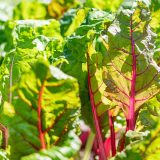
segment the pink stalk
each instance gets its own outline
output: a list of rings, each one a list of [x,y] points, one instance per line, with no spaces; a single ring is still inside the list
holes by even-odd
[[[131,87],[130,99],[129,110],[129,114],[127,118],[127,131],[130,130],[134,130],[135,128],[135,94],[136,78],[136,60],[135,47],[135,43],[133,37],[132,21],[132,17],[131,16],[130,24],[131,28],[130,26],[130,36],[132,51],[132,72]]]
[[[136,58],[135,47],[135,43],[133,37],[133,33],[134,31],[132,27],[133,23],[132,25],[132,17],[131,15],[130,26],[131,26],[130,29],[130,38],[131,44],[132,60],[132,73],[131,86],[131,90],[129,98],[129,111],[128,115],[126,119],[127,126],[126,128],[126,132],[130,130],[134,130],[135,128],[135,118],[136,120],[135,114],[136,116],[135,109],[135,98],[136,94],[135,90],[137,89],[135,89],[136,83],[136,74],[137,76],[136,69]],[[124,149],[125,145],[125,136],[123,136],[122,141],[120,147],[120,151],[122,151]]]
[[[116,146],[115,135],[114,122],[111,111],[109,109],[108,113],[109,119],[110,133],[111,141],[111,146],[112,156],[115,156],[116,154]]]
[[[82,133],[79,138],[80,138],[82,144],[81,147],[82,148],[86,147],[85,146],[90,133],[90,131],[86,131],[82,132]]]
[[[90,74],[91,76],[90,72],[88,63],[87,62],[88,74],[88,85],[89,91],[90,101],[92,109],[93,117],[95,126],[96,132],[97,135],[96,135],[98,143],[99,148],[100,160],[105,160],[107,159],[104,147],[102,135],[101,130],[99,123],[98,116],[96,110],[94,99],[94,97],[91,85],[91,79]],[[89,59],[89,55],[87,53],[87,59]]]
[[[99,155],[99,150],[98,146],[97,137],[95,135],[95,139],[93,144],[93,148],[92,148],[94,153],[97,155]]]

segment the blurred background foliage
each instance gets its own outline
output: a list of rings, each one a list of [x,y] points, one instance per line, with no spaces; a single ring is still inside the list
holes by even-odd
[[[69,30],[65,35],[69,35],[69,32],[71,32],[73,24],[78,27],[81,24],[85,17],[83,11],[77,12],[76,9],[85,7],[90,8],[95,8],[111,12],[115,12],[118,8],[122,2],[122,0],[114,0],[110,1],[106,0],[102,1],[96,0],[42,0],[0,0],[0,36],[1,34],[0,41],[0,65],[2,62],[3,58],[6,53],[6,52],[10,50],[13,43],[13,40],[11,36],[10,37],[13,27],[8,21],[15,20],[38,20],[51,19],[53,18],[58,20],[62,18],[63,19],[59,21],[62,22],[63,27],[61,27],[61,31],[63,36],[65,31],[68,30],[70,24],[72,23],[72,25]],[[74,17],[76,19],[73,21]],[[67,14],[63,14],[67,12]]]

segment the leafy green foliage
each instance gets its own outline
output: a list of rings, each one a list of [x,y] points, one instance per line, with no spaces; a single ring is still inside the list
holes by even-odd
[[[136,133],[132,133],[132,138],[130,135],[129,139],[131,140],[131,137],[133,140],[133,137],[137,136],[137,140],[135,139],[127,146],[123,152],[119,153],[118,153],[116,157],[111,160],[127,160],[128,158],[132,160],[136,159],[141,160],[154,160],[158,159],[159,155],[159,146],[160,148],[159,141],[160,140],[159,119],[156,117],[151,115],[147,108],[145,108],[139,113],[138,124],[140,121],[141,125],[141,132],[137,132],[136,135],[134,134]]]
[[[117,103],[117,105],[122,107],[127,118],[128,119],[134,119],[134,116],[129,114],[134,114],[135,111],[139,110],[140,106],[153,97],[159,92],[159,69],[158,65],[154,62],[153,58],[154,50],[154,39],[155,35],[150,28],[149,24],[150,20],[149,16],[150,14],[146,3],[138,2],[133,7],[131,1],[131,6],[128,2],[123,4],[116,18],[109,28],[107,33],[108,37],[108,43],[104,42],[107,49],[107,55],[105,59],[104,64],[106,65],[104,75],[104,80],[107,88],[106,93],[107,98]],[[127,10],[130,9],[130,12]],[[150,76],[147,75],[150,74]]]
[[[74,33],[77,28],[83,23],[89,10],[90,9],[78,9],[80,10],[74,9],[72,9],[70,10],[64,14],[64,15],[60,21],[61,23],[61,31],[62,35],[67,36],[69,36]]]
[[[21,78],[15,89],[17,92],[16,96],[14,96],[13,101],[14,108],[6,103],[4,104],[3,113],[1,117],[1,122],[7,126],[8,126],[10,136],[9,143],[11,146],[11,159],[20,159],[20,157],[39,151],[41,149],[48,149],[53,147],[54,145],[59,146],[68,145],[65,147],[69,148],[68,143],[73,141],[73,145],[76,144],[78,149],[79,142],[74,142],[76,140],[70,132],[71,130],[73,133],[78,118],[79,110],[80,105],[78,97],[78,85],[75,79],[72,78],[61,72],[59,69],[41,62],[37,62],[32,68],[29,72],[24,73]],[[69,156],[73,155],[72,149],[69,149],[65,154]],[[69,136],[70,141],[66,142]],[[8,110],[9,106],[12,109]],[[55,147],[55,152],[57,150]],[[72,101],[69,100],[72,99]]]
[[[96,135],[92,149],[93,155],[98,155],[100,160],[113,159],[119,160],[132,159],[158,160],[159,156],[159,123],[159,94],[160,90],[159,83],[159,30],[160,26],[159,15],[159,0],[125,0],[122,4],[122,0],[105,1],[91,0],[82,1],[80,0],[54,0],[50,1],[42,0],[8,0],[0,4],[0,102],[1,106],[0,123],[0,159],[25,160],[47,159],[50,160],[72,160],[83,159],[83,150],[79,153],[80,148],[79,133],[79,115],[83,121],[84,119]],[[89,131],[82,125],[81,129],[89,135]],[[90,154],[91,145],[84,153]],[[7,136],[7,127],[10,135],[8,140]],[[82,139],[83,147],[86,143]],[[9,145],[6,149],[7,143],[9,139]]]
[[[13,12],[13,19],[17,20],[22,19],[20,20],[27,19],[45,19],[47,16],[47,6],[35,0],[31,1],[26,0],[22,0],[15,8]]]
[[[5,151],[4,150],[0,150],[0,160],[9,160],[7,155]]]
[[[82,106],[83,106],[82,111],[82,116],[86,116],[83,118],[88,119],[89,123],[92,123],[90,119],[91,117],[86,115],[89,111],[91,107],[87,100],[89,100],[88,93],[87,77],[88,73],[87,66],[87,55],[88,51],[91,47],[92,43],[96,45],[97,50],[99,46],[100,51],[102,45],[97,44],[97,46],[95,43],[99,40],[98,38],[101,33],[103,29],[105,29],[106,25],[109,24],[112,19],[112,17],[110,14],[93,9],[93,10],[88,11],[88,15],[87,13],[84,23],[83,22],[81,26],[77,28],[74,34],[69,37],[64,49],[64,55],[68,61],[70,63],[68,64],[63,64],[62,66],[62,70],[63,70],[68,74],[78,79],[80,86],[80,94]],[[99,95],[97,95],[97,102],[101,101]],[[97,86],[98,87],[96,82],[95,82],[96,78],[92,82],[95,83],[95,87]],[[92,63],[96,63],[96,59],[94,58],[94,62]],[[100,79],[98,83],[102,83],[102,78],[100,82]],[[75,72],[78,70],[80,72]],[[102,51],[104,48],[103,46]],[[81,50],[78,49],[81,48]],[[97,52],[98,55],[98,50]],[[96,55],[93,56],[95,57]]]
[[[1,69],[1,83],[2,97],[3,101],[7,101],[11,102],[11,94],[10,90],[14,84],[18,82],[21,76],[22,72],[26,71],[30,69],[30,65],[37,61],[38,58],[45,59],[47,60],[53,57],[56,57],[61,51],[62,53],[63,40],[60,34],[60,26],[58,22],[54,20],[39,21],[27,20],[28,21],[23,21],[9,22],[8,26],[12,26],[10,30],[11,30],[9,36],[11,37],[12,41],[12,46],[13,50],[6,55],[2,64]],[[52,32],[48,32],[50,28],[52,28]]]
[[[159,15],[160,11],[160,2],[158,1],[154,2],[153,0],[152,2],[152,7],[151,5],[152,15],[151,26],[157,34],[156,43],[156,51],[154,57],[154,58],[158,64],[158,66],[160,62],[159,55],[160,51],[159,53],[160,44],[159,46],[160,38],[160,19]]]
[[[55,160],[53,159],[60,160],[67,160],[73,156],[71,155],[75,155],[79,149],[80,147],[80,142],[77,136],[72,132],[70,132],[66,138],[66,139],[63,143],[63,145],[59,146],[60,147],[55,146],[50,149],[43,151],[38,152],[40,153],[35,153],[33,154],[22,158],[22,160],[32,160],[39,159],[39,158],[43,160],[47,160],[45,159],[51,160]]]
[[[48,11],[50,16],[55,18],[58,19],[62,17],[65,12],[72,8],[77,8],[79,5],[80,4],[78,0],[52,0],[50,4],[48,6]]]
[[[117,11],[117,10],[122,2],[124,1],[122,0],[114,0],[110,1],[106,0],[101,1],[97,0],[86,0],[85,5],[85,6],[95,8],[104,10],[108,11],[112,11],[113,12]]]
[[[160,5],[159,7],[160,3],[160,1],[158,0],[152,0],[151,3],[151,7],[150,5],[151,11],[156,11],[160,9]]]

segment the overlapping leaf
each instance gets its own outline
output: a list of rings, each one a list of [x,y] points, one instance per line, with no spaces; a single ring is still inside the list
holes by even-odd
[[[136,141],[131,143],[127,146],[123,152],[116,154],[118,155],[110,160],[125,160],[129,159],[147,160],[157,160],[160,155],[159,153],[160,145],[160,135],[159,124],[160,126],[159,119],[156,117],[151,115],[147,108],[145,108],[140,112],[137,125],[140,121],[141,127],[141,132],[137,133],[141,136],[143,136],[143,138],[139,139]],[[138,138],[140,138],[139,136]]]
[[[59,52],[62,52],[63,40],[60,34],[60,26],[58,22],[54,20],[39,21],[27,20],[28,21],[23,21],[9,22],[8,26],[13,26],[9,28],[11,29],[10,34],[8,34],[12,40],[11,44],[9,44],[13,47],[9,47],[12,49],[5,57],[0,70],[1,72],[1,87],[2,97],[3,101],[7,101],[11,102],[12,96],[10,90],[13,85],[18,82],[20,78],[22,73],[30,68],[30,65],[37,61],[38,58],[45,59],[47,60],[53,57],[58,57]],[[52,28],[52,29],[51,33],[49,30]]]
[[[78,79],[80,86],[80,95],[83,108],[82,109],[82,114],[85,120],[87,120],[91,127],[96,129],[97,134],[98,146],[100,148],[100,152],[103,152],[103,160],[105,156],[105,152],[103,146],[103,138],[101,133],[101,129],[99,125],[100,117],[97,116],[104,114],[108,108],[111,107],[107,105],[110,104],[103,94],[105,84],[103,82],[102,72],[102,68],[103,54],[105,54],[106,49],[103,47],[102,42],[99,38],[103,30],[107,28],[107,25],[112,21],[112,16],[106,12],[102,12],[94,9],[89,11],[84,22],[75,32],[72,36],[68,38],[68,42],[66,45],[64,54],[66,58],[69,62],[69,65],[63,65],[62,68],[64,71]],[[90,115],[93,115],[94,121],[92,120]],[[98,109],[99,115],[96,114]],[[77,69],[80,72],[76,72]],[[90,112],[92,108],[92,113]],[[94,128],[93,124],[94,122]]]
[[[105,51],[105,49],[102,45],[102,43],[98,43],[99,39],[98,38],[102,31],[113,18],[111,15],[106,12],[104,12],[93,9],[93,10],[88,11],[88,13],[86,16],[85,20],[80,27],[77,28],[74,34],[69,37],[64,50],[64,54],[69,63],[70,64],[66,64],[62,65],[62,69],[67,73],[78,79],[80,86],[80,95],[82,103],[83,109],[82,107],[82,111],[84,118],[91,122],[90,118],[91,118],[88,113],[89,111],[91,115],[91,113],[90,109],[91,109],[89,102],[89,96],[87,76],[88,75],[87,63],[89,64],[88,65],[93,64],[94,69],[91,73],[95,74],[95,70],[98,69],[97,78],[94,74],[93,76],[93,80],[92,84],[96,83],[95,84],[95,86],[94,90],[96,90],[97,85],[100,85],[103,82],[101,78],[102,78],[100,74],[102,65],[100,64],[96,67],[97,61],[96,56],[100,56],[99,59],[98,63],[102,63],[102,55],[98,55],[98,52],[95,51],[97,49],[103,51]],[[96,103],[100,103],[101,101],[101,94],[99,94],[99,88],[97,88]],[[87,59],[88,54],[88,50],[90,55],[94,54],[93,56],[93,60]],[[93,50],[92,47],[92,41],[93,42]],[[98,47],[96,49],[94,47]],[[97,83],[99,80],[98,84]]]
[[[160,15],[159,17],[160,9],[160,1],[156,0],[158,1],[152,1],[151,9],[152,13],[151,11],[152,15],[151,26],[153,28],[154,32],[158,33],[157,34],[156,43],[156,52],[154,56],[154,58],[158,64],[159,66],[160,62],[159,54],[160,48],[159,50],[160,46],[159,43],[160,45]]]
[[[0,159],[3,160],[9,160],[8,156],[7,155],[6,151],[2,150],[0,150]]]
[[[46,19],[47,17],[47,5],[44,4],[39,2],[40,1],[34,0],[29,1],[27,0],[23,0],[14,8],[13,15],[13,19],[16,20],[34,19],[40,20],[41,19]]]
[[[67,160],[71,157],[73,156],[71,155],[75,155],[80,148],[80,142],[76,135],[72,132],[70,132],[61,146],[57,147],[58,146],[55,146],[50,149],[44,151],[40,151],[40,153],[35,153],[33,154],[22,158],[22,160],[34,160],[36,159],[47,160],[45,159],[50,160],[60,160],[64,159],[62,160]]]
[[[77,0],[52,0],[50,4],[48,6],[48,11],[50,16],[57,19],[61,18],[65,12],[72,8],[77,8],[79,6],[80,2]]]
[[[117,10],[122,2],[124,1],[122,0],[114,0],[110,1],[106,0],[101,1],[97,0],[86,0],[85,5],[86,6],[88,7],[100,9],[114,12],[117,11]]]
[[[73,78],[65,74],[56,67],[50,66],[43,62],[37,62],[31,69],[29,72],[23,74],[19,82],[16,87],[17,93],[13,100],[14,108],[9,105],[5,103],[0,121],[2,123],[6,125],[9,129],[10,138],[9,139],[9,143],[11,146],[11,154],[10,158],[14,160],[33,153],[38,152],[43,149],[44,151],[40,153],[41,156],[45,155],[52,158],[49,159],[60,159],[60,153],[61,155],[69,158],[72,157],[79,148],[80,143],[74,136],[72,132],[76,132],[77,121],[79,114],[80,104],[78,96],[78,85],[77,81]],[[51,150],[45,151],[45,149],[51,149]],[[53,149],[53,155],[50,155]],[[75,151],[72,151],[74,147]],[[58,148],[55,146],[60,146]],[[63,149],[65,150],[63,153]]]
[[[126,115],[128,114],[128,109],[132,108],[134,111],[139,110],[140,106],[154,96],[160,91],[159,84],[159,73],[160,69],[154,61],[153,58],[155,46],[154,43],[154,38],[157,36],[152,31],[149,25],[150,21],[150,13],[147,6],[147,2],[143,1],[143,2],[128,1],[122,6],[118,13],[116,18],[113,23],[109,28],[107,33],[108,35],[108,43],[104,42],[105,45],[108,50],[104,63],[105,67],[104,76],[104,80],[107,87],[106,92],[106,97],[111,100],[116,102],[120,106],[122,107]]]
[[[89,10],[90,9],[84,8],[86,9],[72,9],[65,13],[63,17],[62,17],[60,21],[61,25],[61,31],[62,35],[67,36],[69,36],[73,34],[76,30],[85,20],[87,14]]]

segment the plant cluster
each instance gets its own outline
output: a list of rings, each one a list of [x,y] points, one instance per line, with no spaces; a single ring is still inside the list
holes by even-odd
[[[0,2],[0,109],[0,159],[5,160],[87,160],[95,159],[104,160],[158,160],[160,156],[160,108],[160,60],[159,56],[160,28],[160,2],[157,0],[115,0],[111,1],[87,0],[83,2],[78,0],[53,0],[50,2],[45,2],[34,0],[29,1],[23,0],[15,5],[10,5],[6,2]]]

